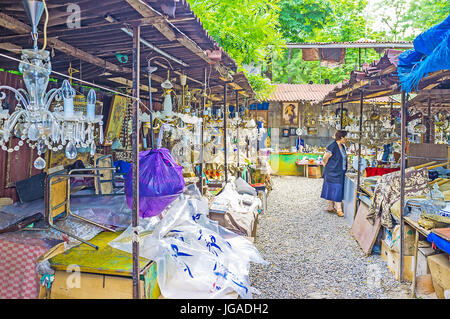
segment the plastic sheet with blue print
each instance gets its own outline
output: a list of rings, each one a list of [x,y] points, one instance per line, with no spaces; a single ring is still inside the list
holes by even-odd
[[[201,195],[195,185],[189,185],[183,194],[178,198],[161,214],[163,218],[156,224],[139,230],[140,256],[155,261],[158,269],[157,278],[161,293],[165,298],[194,299],[223,299],[240,297],[245,299],[252,298],[252,288],[249,281],[249,272],[250,262],[267,264],[253,244],[245,238],[227,230],[208,218],[208,203]],[[109,244],[113,247],[132,253],[131,238],[131,228]]]

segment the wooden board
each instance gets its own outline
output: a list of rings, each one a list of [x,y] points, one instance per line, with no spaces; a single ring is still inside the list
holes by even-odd
[[[92,239],[90,242],[98,246],[99,250],[95,250],[91,247],[87,245],[82,245],[72,248],[61,254],[49,260],[50,264],[53,269],[65,271],[70,265],[77,265],[80,267],[80,271],[85,272],[112,275],[118,275],[130,277],[132,276],[132,254],[111,247],[108,243],[120,235],[123,232],[118,232],[114,233],[110,232],[102,232]],[[140,260],[140,268],[142,269],[151,262],[148,259],[141,257]]]
[[[432,161],[436,161],[438,163],[444,162],[448,160],[449,152],[449,146],[442,144],[436,144],[424,143],[420,144],[410,143],[408,150],[408,167],[414,167],[418,165],[427,163]],[[422,158],[413,158],[415,157],[424,157]]]
[[[113,172],[109,170],[101,170],[97,172],[103,176],[94,179],[95,193],[98,194],[109,194],[113,193],[113,181],[112,183],[113,176]],[[102,155],[98,155],[96,154],[94,159],[97,167],[102,168],[109,168],[113,167],[113,162],[112,157],[105,157]]]
[[[68,179],[63,177],[57,178],[52,179],[51,191],[50,196],[50,216],[55,217],[62,213],[66,212],[67,205],[63,205],[58,208],[54,209],[56,207],[64,203],[67,199],[67,185]]]
[[[438,228],[432,229],[432,232],[448,241],[450,241],[450,227],[448,228]]]
[[[367,256],[371,254],[373,246],[375,242],[381,227],[381,222],[380,218],[376,218],[374,225],[371,225],[369,221],[366,218],[369,211],[369,207],[365,204],[361,202],[358,208],[357,214],[351,228],[350,233],[353,236]]]
[[[434,289],[438,298],[443,299],[445,290],[450,289],[450,265],[449,258],[448,254],[444,253],[442,254],[438,254],[427,257],[428,266],[429,266],[432,277]]]

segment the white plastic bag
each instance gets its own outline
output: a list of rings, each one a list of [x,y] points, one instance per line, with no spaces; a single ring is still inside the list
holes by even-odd
[[[252,243],[243,237],[230,232],[207,217],[208,205],[194,185],[186,187],[186,192],[173,202],[164,215],[164,218],[155,225],[152,234],[140,238],[140,256],[150,259],[157,263],[157,279],[162,295],[166,298],[196,299],[219,298],[233,298],[238,294],[243,298],[252,298],[251,288],[248,277],[250,262],[261,263],[266,263]],[[121,235],[115,240],[109,243],[112,247],[131,252],[131,242],[125,243]]]

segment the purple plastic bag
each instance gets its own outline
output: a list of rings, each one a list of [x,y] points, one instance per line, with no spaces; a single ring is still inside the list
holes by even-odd
[[[139,204],[139,216],[143,218],[150,217],[158,215],[184,191],[185,183],[183,176],[183,167],[178,165],[171,155],[169,150],[164,148],[154,150],[144,151],[139,153],[139,193],[140,197]],[[132,208],[133,199],[132,194],[132,168],[126,176],[125,187],[125,192],[128,206]]]

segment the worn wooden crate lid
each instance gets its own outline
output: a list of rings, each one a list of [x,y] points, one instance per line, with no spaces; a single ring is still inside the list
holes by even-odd
[[[132,254],[111,247],[108,243],[118,237],[123,232],[102,232],[89,241],[98,246],[98,251],[90,246],[83,244],[72,248],[50,259],[49,261],[53,269],[66,271],[69,265],[78,265],[81,272],[94,273],[110,275],[132,276]],[[152,261],[149,260],[140,256],[140,269],[146,268]]]

